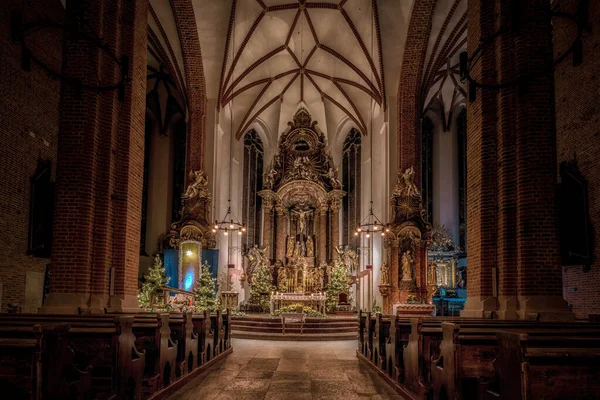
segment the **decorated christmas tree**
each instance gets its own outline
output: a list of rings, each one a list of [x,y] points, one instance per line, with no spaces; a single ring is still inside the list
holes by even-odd
[[[201,268],[201,272],[197,280],[193,291],[194,295],[194,308],[198,311],[208,310],[212,311],[218,309],[218,301],[215,296],[216,288],[216,280],[212,275],[209,264],[205,261]]]
[[[257,306],[265,309],[269,308],[271,290],[275,289],[272,284],[272,278],[270,270],[266,264],[261,264],[256,269],[252,277],[252,281],[250,302],[253,306]]]
[[[345,266],[339,262],[337,265],[333,267],[330,277],[328,287],[326,294],[326,302],[327,310],[331,312],[335,311],[337,307],[340,293],[348,293],[348,280]]]
[[[148,274],[144,275],[144,282],[138,294],[138,300],[141,308],[147,311],[168,311],[169,306],[164,303],[164,299],[162,296],[162,289],[169,282],[170,278],[166,277],[166,272],[159,255],[156,255],[155,257],[153,266],[149,269]]]

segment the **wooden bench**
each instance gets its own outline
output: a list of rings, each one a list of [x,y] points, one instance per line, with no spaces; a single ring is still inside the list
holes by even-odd
[[[182,376],[186,375],[198,367],[199,363],[198,347],[199,343],[199,334],[194,332],[194,326],[192,320],[192,312],[187,312],[183,313],[174,313],[170,314],[169,323],[171,330],[171,338],[178,343],[177,368],[177,372]]]
[[[137,350],[133,333],[134,316],[96,315],[91,316],[83,315],[5,314],[0,316],[0,330],[22,329],[40,324],[65,322],[70,325],[68,340],[69,347],[74,351],[74,363],[81,369],[91,365],[92,393],[92,398],[112,398],[116,396],[123,398],[142,399],[142,381],[145,365],[145,354]]]
[[[499,344],[499,351],[495,366],[495,380],[489,385],[491,389],[487,391],[488,399],[517,400],[544,399],[552,400],[565,399],[600,399],[600,337],[596,334],[587,335],[579,331],[574,337],[572,332],[562,331],[555,336],[549,335],[539,335],[539,332],[509,331],[500,331],[496,333]]]
[[[44,324],[11,328],[4,326],[0,328],[0,381],[4,398],[57,399],[67,398],[74,399],[85,399],[91,394],[91,366],[82,371],[76,368],[73,362],[74,353],[68,346],[67,339],[69,328],[69,324]]]
[[[212,344],[213,348],[213,352],[211,358],[217,356],[226,350],[225,347],[225,331],[224,327],[222,314],[221,310],[217,310],[215,314],[210,315],[212,330],[213,343]]]
[[[199,364],[203,365],[207,362],[212,359],[214,336],[213,330],[212,330],[210,314],[207,310],[202,313],[192,313],[192,323],[194,328],[194,332],[198,335],[198,360]]]

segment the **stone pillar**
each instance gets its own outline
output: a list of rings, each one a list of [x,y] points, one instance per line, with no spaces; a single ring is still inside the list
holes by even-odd
[[[327,263],[326,254],[326,240],[324,240],[326,237],[327,211],[327,207],[323,207],[318,210],[319,216],[319,235],[316,241],[317,248],[318,252],[318,263],[319,267],[322,263]]]
[[[558,233],[558,219],[555,199],[556,181],[556,137],[554,95],[552,24],[550,13],[551,4],[543,0],[519,1],[519,15],[522,21],[514,38],[515,52],[515,68],[518,76],[531,76],[528,80],[520,85],[516,105],[517,227],[517,282],[519,314],[522,319],[533,317],[543,320],[571,320],[575,317],[568,309],[566,301],[562,298],[562,271]],[[541,75],[538,71],[551,71]]]
[[[496,100],[494,91],[477,89],[477,99],[469,103],[467,110],[467,173],[469,187],[467,191],[467,238],[468,270],[467,301],[461,315],[469,317],[482,317],[496,311],[496,299],[493,295],[492,284],[492,272],[497,266],[496,257],[497,235],[496,170],[497,166],[496,149]],[[491,37],[494,31],[494,1],[469,0],[467,10],[468,25],[467,48],[469,54],[475,54],[483,38]],[[484,46],[479,54],[480,60],[472,66],[471,76],[479,82],[496,83],[494,46]]]
[[[263,211],[263,221],[262,244],[263,247],[270,245],[270,248],[268,254],[269,258],[272,258],[273,251],[271,239],[272,238],[273,220],[273,204],[271,200],[263,199],[262,207]]]
[[[282,206],[277,205],[276,209],[277,213],[276,244],[276,252],[275,259],[282,261],[285,265],[285,250],[287,231],[287,210]]]
[[[65,25],[70,30],[82,17],[97,36],[120,57],[126,55],[129,59],[128,83],[124,86],[124,98],[120,100],[118,90],[100,92],[83,88],[69,81],[62,81],[58,145],[50,294],[40,312],[52,313],[76,313],[81,308],[101,312],[106,307],[112,307],[120,311],[138,310],[137,293],[144,145],[144,128],[147,61],[147,0],[121,0],[106,4],[102,2],[79,2],[67,1]],[[117,64],[104,52],[71,34],[66,34],[63,43],[62,73],[86,85],[96,86],[119,81],[121,77]],[[115,267],[114,296],[109,300],[109,279],[111,267]]]
[[[332,200],[330,205],[331,215],[331,247],[333,253],[335,247],[339,247],[339,234],[340,236],[339,227],[339,212],[341,208],[341,203],[340,199],[336,198]]]
[[[386,313],[392,313],[392,305],[399,302],[399,281],[400,277],[399,268],[399,243],[398,239],[394,238],[390,238],[389,242],[388,257],[388,264],[390,267],[390,275],[392,288],[391,289],[391,293],[388,299],[388,307]]]

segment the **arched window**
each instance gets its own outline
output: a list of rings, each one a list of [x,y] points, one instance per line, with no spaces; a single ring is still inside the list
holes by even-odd
[[[422,121],[422,144],[421,148],[422,174],[422,189],[421,187],[422,193],[423,205],[427,213],[427,221],[431,223],[433,222],[433,143],[434,125],[429,117],[424,117]]]
[[[243,223],[247,228],[247,235],[243,235],[243,244],[246,246],[260,245],[262,199],[257,193],[262,190],[263,182],[263,161],[264,153],[262,141],[256,131],[251,130],[244,135],[244,162],[243,171],[244,175],[243,182],[243,204],[242,219]]]
[[[353,232],[360,223],[360,214],[361,210],[360,203],[361,153],[361,135],[359,131],[353,128],[347,136],[343,144],[342,155],[343,153],[343,188],[347,193],[343,200],[343,225],[342,244],[348,245],[353,243]]]
[[[180,218],[179,213],[181,211],[182,201],[181,196],[185,189],[186,163],[186,152],[187,130],[187,125],[184,119],[179,119],[175,125],[173,133],[173,146],[174,150],[173,157],[173,174],[172,197],[172,221],[176,221]]]
[[[466,140],[467,128],[466,109],[463,109],[457,118],[457,130],[458,152],[458,184],[459,188],[458,193],[459,197],[458,201],[459,207],[459,246],[466,252],[466,195],[467,163]]]

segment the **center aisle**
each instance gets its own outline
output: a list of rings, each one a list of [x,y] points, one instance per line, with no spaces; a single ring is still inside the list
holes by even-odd
[[[225,399],[268,399],[302,400],[319,399],[403,399],[393,389],[367,366],[361,363],[356,356],[356,341],[305,342],[283,341],[266,341],[242,339],[232,339],[233,353],[221,362],[213,366],[170,396],[168,400]]]

